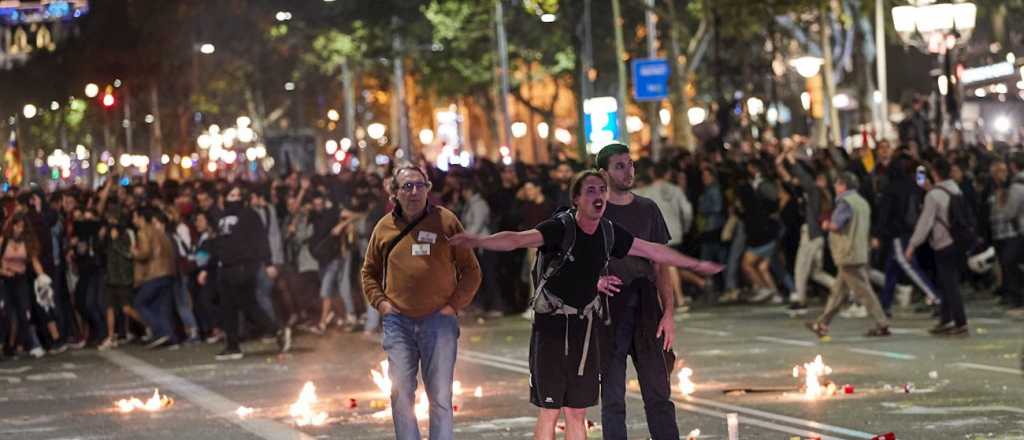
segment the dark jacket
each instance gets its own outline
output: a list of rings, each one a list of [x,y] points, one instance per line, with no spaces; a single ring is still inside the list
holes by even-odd
[[[106,263],[105,280],[106,284],[111,286],[126,287],[132,286],[134,279],[133,267],[131,249],[131,239],[123,228],[116,240],[107,237],[102,243]]]
[[[917,186],[913,176],[905,171],[904,159],[897,159],[888,169],[886,185],[878,196],[876,202],[876,209],[878,213],[875,220],[872,224],[872,236],[886,242],[894,238],[907,238],[912,234],[922,201],[923,195],[921,188]]]
[[[255,211],[247,207],[232,209],[226,207],[223,214],[218,223],[218,236],[213,240],[211,248],[214,258],[220,262],[223,267],[233,267],[247,265],[268,265],[271,259],[269,243],[266,231],[260,218]]]

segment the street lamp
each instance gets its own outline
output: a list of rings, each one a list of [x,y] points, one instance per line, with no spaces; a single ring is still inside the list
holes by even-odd
[[[807,91],[801,94],[801,105],[807,111],[811,111],[808,115],[815,123],[813,127],[815,143],[823,149],[828,144],[825,120],[825,112],[824,105],[826,101],[822,96],[826,89],[819,73],[824,63],[823,58],[811,56],[804,56],[791,60],[790,64],[805,81]]]
[[[202,54],[209,55],[214,53],[216,49],[214,45],[210,43],[205,43],[200,46],[200,51]]]
[[[801,76],[808,79],[816,76],[819,72],[823,64],[823,59],[819,57],[808,56],[804,56],[791,60],[789,64],[797,71],[797,73]]]
[[[89,98],[94,98],[98,95],[99,91],[99,86],[93,83],[90,83],[85,86],[84,94]]]
[[[936,80],[940,95],[944,95],[946,108],[952,119],[951,123],[958,122],[959,114],[957,99],[955,93],[942,93],[942,83],[946,84],[947,92],[949,84],[953,82],[952,61],[950,52],[958,45],[969,40],[975,26],[977,7],[971,2],[930,4],[919,0],[915,5],[899,6],[892,9],[894,27],[904,44],[916,47],[923,52],[940,56],[944,65],[943,79]],[[940,103],[936,116],[938,128],[942,132],[944,117]]]
[[[35,117],[38,113],[37,107],[32,104],[26,104],[23,108],[23,116],[27,119],[31,119]]]

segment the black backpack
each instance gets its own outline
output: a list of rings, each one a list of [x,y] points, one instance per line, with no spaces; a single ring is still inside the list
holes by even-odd
[[[575,243],[576,232],[575,209],[570,209],[555,213],[553,219],[561,223],[565,231],[559,248],[553,251],[539,251],[532,272],[532,276],[535,288],[535,296],[539,294],[547,282],[553,276],[569,261],[574,260],[572,255]],[[615,243],[614,226],[610,220],[602,218],[598,226],[604,242],[605,260],[604,266],[606,269],[611,257],[611,250]]]
[[[966,255],[970,253],[982,243],[976,231],[977,225],[977,220],[974,212],[970,209],[962,195],[953,193],[947,189],[937,185],[936,188],[946,193],[950,198],[950,202],[948,208],[948,224],[942,221],[940,217],[936,217],[937,221],[948,229],[954,241],[953,245],[960,254]]]

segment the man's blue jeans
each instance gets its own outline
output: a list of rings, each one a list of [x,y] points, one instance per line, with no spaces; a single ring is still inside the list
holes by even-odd
[[[392,414],[397,440],[421,440],[420,434],[414,410],[416,396],[418,368],[422,368],[422,376],[430,406],[429,440],[453,440],[453,426],[452,387],[457,349],[457,343],[460,332],[457,317],[436,312],[423,318],[415,319],[396,313],[390,313],[383,316],[383,348],[387,354],[389,365],[389,377],[392,383],[391,390]]]
[[[155,337],[174,337],[170,321],[171,308],[173,301],[173,276],[164,276],[144,282],[138,289],[133,305],[145,322],[152,330]]]

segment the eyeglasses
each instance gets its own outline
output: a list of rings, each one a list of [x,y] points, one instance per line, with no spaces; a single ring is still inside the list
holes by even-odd
[[[418,181],[416,182],[408,182],[404,184],[399,187],[400,191],[408,193],[414,190],[424,190],[430,187],[430,184],[427,182]]]

